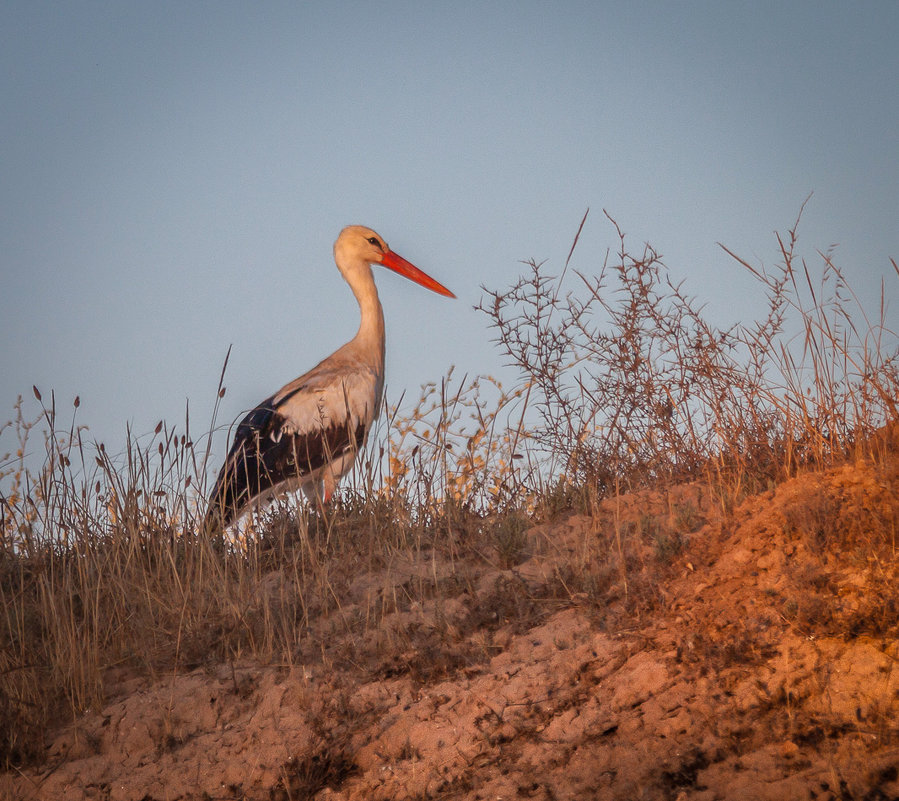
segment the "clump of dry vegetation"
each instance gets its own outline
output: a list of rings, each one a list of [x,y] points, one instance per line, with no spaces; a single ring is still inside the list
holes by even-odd
[[[576,272],[577,289],[561,293],[566,270],[556,279],[537,263],[511,289],[489,292],[481,308],[491,317],[500,349],[527,379],[528,404],[538,417],[529,437],[560,478],[603,495],[611,490],[714,475],[736,495],[790,475],[800,466],[824,467],[868,442],[876,430],[899,417],[897,335],[886,326],[883,298],[879,318],[871,319],[860,306],[831,253],[821,253],[822,267],[818,278],[796,252],[798,221],[786,236],[777,236],[781,262],[770,272],[727,252],[758,279],[768,305],[764,318],[719,329],[704,317],[702,303],[685,293],[684,282],[674,282],[658,253],[649,244],[634,255],[616,224],[620,247],[595,276]]]
[[[274,508],[232,541],[213,541],[195,534],[206,487],[206,434],[195,440],[188,417],[181,432],[161,423],[148,439],[129,436],[122,455],[110,454],[77,424],[77,398],[70,418],[34,390],[42,412],[32,421],[19,403],[14,420],[2,429],[0,468],[0,764],[9,767],[39,758],[50,727],[102,702],[111,676],[125,668],[157,676],[244,658],[292,667],[314,658],[346,662],[375,675],[416,674],[422,681],[487,657],[491,645],[459,647],[463,634],[517,617],[531,624],[565,603],[593,603],[608,625],[616,614],[642,615],[661,600],[655,577],[684,555],[709,510],[687,498],[665,512],[624,520],[608,502],[622,492],[700,480],[725,515],[744,497],[805,470],[824,469],[851,457],[880,458],[899,419],[899,348],[885,320],[885,301],[874,319],[859,306],[832,253],[821,253],[817,272],[798,256],[796,226],[778,239],[779,263],[770,271],[729,255],[757,278],[768,307],[762,319],[718,329],[647,244],[634,254],[614,221],[619,246],[593,274],[563,268],[557,277],[535,261],[511,288],[487,290],[482,305],[500,350],[518,373],[512,390],[487,377],[448,376],[426,387],[413,405],[393,408],[372,436],[354,481],[323,516],[297,506]],[[785,522],[826,553],[851,541],[865,565],[875,559],[884,587],[883,597],[832,616],[833,628],[895,633],[899,616],[895,591],[896,508],[888,502],[858,525],[843,517],[841,501],[824,490],[787,508]],[[570,509],[593,515],[600,528],[540,590],[508,574],[493,585],[490,605],[473,606],[452,625],[440,612],[443,599],[464,592],[476,580],[462,561],[471,556],[504,570],[531,557],[530,525]],[[326,787],[334,776],[352,770],[341,741],[339,760],[325,754],[283,779],[284,798],[301,786]],[[827,581],[800,575],[784,597],[784,614],[801,623],[814,613],[797,601],[825,592]],[[362,604],[346,602],[361,577],[392,569],[409,564],[410,579],[399,585],[387,581]],[[438,626],[379,631],[379,621],[424,603],[435,605]],[[319,623],[335,610],[356,639],[342,652],[328,647],[335,633]],[[25,456],[40,438],[47,458],[34,470]]]

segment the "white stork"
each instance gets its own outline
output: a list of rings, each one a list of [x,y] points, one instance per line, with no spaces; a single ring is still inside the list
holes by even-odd
[[[372,230],[358,225],[343,228],[334,245],[334,261],[359,302],[361,321],[355,337],[308,372],[289,383],[249,412],[239,425],[230,450],[211,495],[204,526],[226,528],[252,505],[259,506],[278,494],[301,489],[310,497],[327,503],[339,480],[350,470],[371,425],[379,414],[384,382],[385,338],[384,319],[370,265],[381,264],[442,295],[455,297],[452,292],[388,248],[382,237]]]

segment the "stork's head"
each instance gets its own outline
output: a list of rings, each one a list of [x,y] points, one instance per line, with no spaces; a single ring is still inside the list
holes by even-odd
[[[355,269],[354,265],[373,264],[380,264],[439,294],[455,298],[453,293],[419,269],[392,251],[381,236],[368,227],[352,225],[343,229],[335,242],[334,249],[335,260],[340,270],[352,285],[350,273]]]

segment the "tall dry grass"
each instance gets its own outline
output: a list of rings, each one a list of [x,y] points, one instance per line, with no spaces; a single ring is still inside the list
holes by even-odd
[[[209,430],[195,439],[189,416],[179,431],[161,422],[149,438],[128,437],[122,453],[111,454],[76,423],[78,402],[67,412],[35,390],[41,411],[31,420],[22,401],[0,435],[0,542],[0,763],[9,766],[38,758],[51,725],[102,703],[110,678],[123,669],[159,676],[203,665],[247,658],[284,665],[301,663],[326,650],[315,621],[340,606],[354,577],[403,558],[434,554],[450,563],[471,553],[509,565],[521,556],[526,518],[590,504],[611,493],[653,483],[707,477],[725,504],[807,466],[822,467],[874,442],[874,431],[899,419],[899,352],[896,335],[886,324],[886,294],[873,318],[861,308],[831,253],[821,253],[817,273],[797,253],[796,226],[778,240],[778,264],[769,272],[730,254],[735,264],[756,277],[768,310],[761,319],[717,329],[649,245],[631,252],[625,235],[612,220],[619,247],[593,273],[569,269],[577,238],[558,276],[534,261],[510,288],[486,291],[482,305],[501,353],[516,371],[511,390],[490,377],[447,376],[425,387],[414,402],[394,404],[373,433],[353,478],[323,516],[296,504],[273,508],[233,540],[209,540],[196,534],[206,492]],[[387,609],[409,601],[396,597],[366,611],[358,625],[375,628]],[[412,590],[422,596],[440,592],[437,574]],[[36,446],[46,455],[37,469],[26,456]],[[659,553],[673,552],[678,542],[659,539]]]

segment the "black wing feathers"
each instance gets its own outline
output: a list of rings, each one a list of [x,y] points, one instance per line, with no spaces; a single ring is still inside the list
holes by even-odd
[[[342,425],[334,424],[308,432],[294,433],[285,430],[286,419],[279,413],[273,395],[248,413],[238,427],[232,447],[216,482],[210,501],[207,521],[214,517],[224,526],[228,526],[255,497],[290,479],[302,478],[318,470],[349,449],[358,449],[364,441],[365,427],[361,420],[353,431],[349,422]],[[282,403],[288,398],[281,398],[278,403]]]

